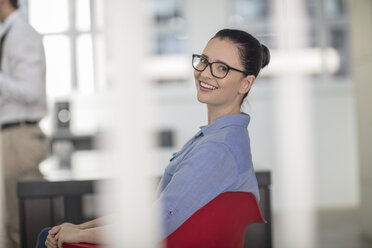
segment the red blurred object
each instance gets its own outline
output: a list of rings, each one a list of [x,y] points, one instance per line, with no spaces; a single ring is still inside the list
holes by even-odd
[[[102,248],[104,247],[97,244],[83,243],[82,243],[63,243],[63,248]]]
[[[165,242],[167,248],[243,248],[245,232],[248,225],[254,223],[266,223],[261,214],[257,201],[252,193],[242,192],[226,192],[219,195],[197,211],[179,227],[172,233],[168,236]],[[103,247],[95,244],[79,243],[64,243],[63,248],[93,248]]]
[[[252,223],[266,223],[261,214],[257,201],[252,193],[242,192],[225,192],[215,198],[196,212],[177,229],[169,235],[166,241],[168,248],[200,248],[236,248],[243,247],[245,232],[248,225]]]

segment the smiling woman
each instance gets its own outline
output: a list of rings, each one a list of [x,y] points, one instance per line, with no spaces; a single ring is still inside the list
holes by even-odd
[[[269,50],[248,33],[238,30],[225,29],[218,32],[207,44],[201,55],[193,54],[192,63],[198,100],[207,105],[208,113],[208,125],[202,127],[200,131],[184,145],[182,149],[173,155],[158,188],[159,200],[163,207],[162,213],[164,226],[164,238],[174,231],[200,208],[222,193],[230,191],[251,192],[259,200],[257,182],[253,167],[250,149],[250,142],[247,127],[250,120],[250,116],[240,111],[241,104],[248,93],[259,73],[260,69],[268,64],[270,59]]]
[[[174,153],[165,171],[158,187],[156,204],[161,206],[161,217],[163,228],[161,239],[165,239],[182,225],[195,213],[218,196],[226,192],[251,192],[256,200],[259,201],[258,186],[253,166],[250,148],[250,142],[247,128],[250,120],[250,116],[240,111],[241,103],[251,88],[261,68],[267,65],[270,57],[268,49],[247,33],[239,30],[224,29],[218,32],[207,44],[201,55],[193,55],[194,78],[197,90],[197,99],[208,106],[208,125],[203,126],[178,152]],[[105,231],[107,219],[102,218],[78,225],[74,225],[67,223],[57,226],[50,230],[49,234],[44,233],[47,239],[40,241],[48,247],[61,247],[62,242],[89,242],[94,243],[101,242],[100,238]],[[234,218],[240,218],[238,214]]]
[[[207,104],[209,117],[214,111],[220,113],[213,119],[217,119],[220,115],[227,114],[240,114],[240,106],[247,95],[261,69],[269,63],[270,58],[270,54],[267,47],[259,43],[259,41],[249,34],[243,31],[225,29],[218,32],[208,43],[204,50],[202,55],[193,55],[193,66],[195,70],[194,76],[198,93],[198,100],[203,103]],[[208,118],[210,124],[213,120]],[[210,70],[204,70],[209,66]]]

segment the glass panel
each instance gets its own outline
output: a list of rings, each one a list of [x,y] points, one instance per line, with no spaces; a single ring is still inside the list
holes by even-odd
[[[93,93],[94,89],[94,81],[93,62],[93,58],[92,39],[91,35],[85,34],[87,35],[82,35],[78,37],[77,42],[77,68],[78,88],[79,92],[83,94],[89,94]]]
[[[95,63],[94,70],[95,91],[98,91],[102,89],[105,89],[106,85],[105,84],[106,80],[105,76],[106,66],[105,60],[106,56],[105,49],[105,38],[103,34],[98,34],[94,36],[94,54],[95,58],[94,63]]]
[[[76,8],[76,26],[77,30],[84,31],[89,30],[90,28],[90,0],[75,0]]]
[[[345,4],[343,0],[325,0],[324,3],[324,8],[326,16],[329,17],[333,18],[336,17],[342,17],[345,11]]]
[[[54,32],[58,32],[67,31],[69,23],[68,18],[68,0],[29,0],[29,19],[30,23],[38,32],[43,33]]]
[[[320,15],[319,10],[319,2],[317,1],[311,0],[307,0],[306,3],[306,9],[308,16],[312,19],[316,19]]]
[[[348,33],[346,29],[342,28],[332,28],[330,31],[330,46],[336,49],[339,54],[340,60],[340,68],[338,72],[337,71],[337,75],[345,75],[349,74],[350,66],[350,61],[349,46]]]
[[[155,14],[155,18],[157,22],[157,23],[166,22],[168,21],[168,19],[174,16],[179,16],[180,14],[176,8],[176,0],[154,0],[153,3],[152,7]]]
[[[47,93],[48,97],[64,97],[69,95],[71,91],[71,69],[70,45],[68,36],[58,35],[49,36],[45,36],[43,40],[45,48],[47,67]]]
[[[234,12],[236,15],[240,16],[246,20],[259,19],[263,19],[268,17],[269,9],[268,0],[235,0],[233,4]]]
[[[153,0],[151,6],[154,14],[154,18],[156,25],[156,29],[155,52],[160,54],[177,53],[182,53],[186,52],[187,37],[187,23],[184,17],[184,2],[180,0]]]
[[[167,34],[159,34],[157,38],[157,47],[156,52],[159,54],[176,54],[185,53],[186,49],[186,40],[177,38],[175,34],[169,33]]]

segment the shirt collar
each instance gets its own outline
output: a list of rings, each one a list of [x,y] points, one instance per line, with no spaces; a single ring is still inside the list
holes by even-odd
[[[200,127],[201,130],[198,132],[196,136],[203,134],[205,135],[216,130],[224,128],[224,127],[236,125],[242,127],[247,128],[250,121],[250,116],[247,114],[242,112],[241,114],[231,114],[222,116],[209,125]]]
[[[20,11],[18,10],[16,10],[13,12],[5,19],[1,28],[0,35],[1,36],[9,29],[13,22],[17,19],[19,15],[21,15]]]

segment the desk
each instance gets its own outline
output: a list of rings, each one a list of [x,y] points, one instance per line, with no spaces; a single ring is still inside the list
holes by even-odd
[[[27,178],[22,178],[18,183],[18,190],[20,217],[20,226],[21,244],[22,248],[30,247],[34,247],[38,232],[44,227],[51,226],[67,221],[73,223],[80,223],[86,220],[83,215],[83,211],[82,196],[85,195],[94,193],[95,180],[80,180],[48,181],[43,179]]]

